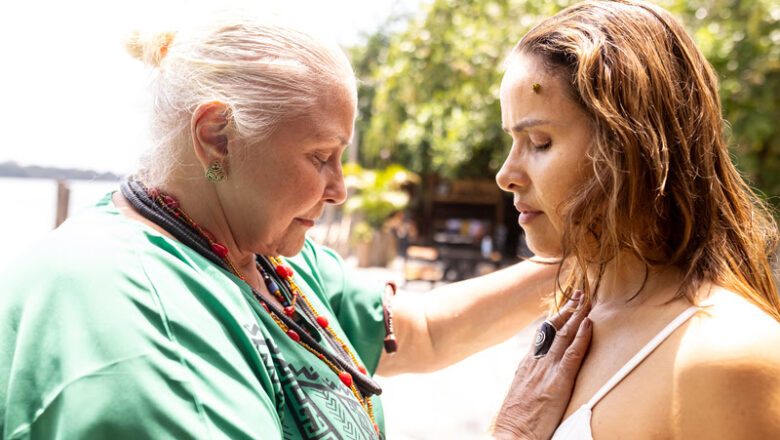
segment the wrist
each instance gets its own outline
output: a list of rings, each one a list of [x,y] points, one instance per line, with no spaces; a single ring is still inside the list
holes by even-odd
[[[493,440],[540,440],[534,435],[524,430],[514,430],[496,429],[487,437]]]
[[[540,440],[541,438],[537,434],[543,426],[541,409],[545,407],[545,403],[538,399],[531,406],[527,402],[508,399],[502,405],[491,427],[491,433],[496,440]]]

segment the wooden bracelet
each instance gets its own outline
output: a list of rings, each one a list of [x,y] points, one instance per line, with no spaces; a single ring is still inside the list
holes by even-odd
[[[384,348],[387,353],[393,353],[397,351],[398,347],[397,341],[394,333],[392,317],[392,308],[391,303],[392,297],[396,295],[397,287],[393,281],[388,281],[385,286],[385,291],[382,299],[384,323],[386,335],[384,342]]]

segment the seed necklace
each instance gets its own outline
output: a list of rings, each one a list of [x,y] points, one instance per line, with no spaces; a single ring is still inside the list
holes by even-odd
[[[375,431],[379,434],[370,396],[381,394],[381,389],[367,374],[366,368],[362,366],[347,344],[339,337],[325,316],[320,315],[305,294],[295,282],[293,269],[277,257],[266,257],[257,255],[256,265],[268,290],[283,307],[265,299],[256,289],[250,287],[255,298],[276,324],[287,336],[326,364],[350,390],[369,416]],[[215,240],[214,236],[191,218],[180,206],[177,200],[155,188],[148,188],[138,181],[128,180],[121,183],[121,192],[134,208],[143,216],[162,227],[183,243],[246,282],[245,278],[228,257],[228,248]],[[327,350],[317,342],[326,339],[332,350]]]

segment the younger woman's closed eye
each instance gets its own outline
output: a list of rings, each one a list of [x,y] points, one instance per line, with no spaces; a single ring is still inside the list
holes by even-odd
[[[553,142],[549,140],[541,143],[537,143],[531,142],[531,147],[536,151],[544,151],[548,150],[551,146]]]
[[[534,151],[544,151],[550,148],[552,141],[548,136],[543,136],[536,134],[531,133],[527,136],[528,144]]]

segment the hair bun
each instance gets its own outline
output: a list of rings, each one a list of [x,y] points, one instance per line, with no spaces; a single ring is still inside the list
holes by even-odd
[[[155,67],[159,66],[166,55],[175,37],[175,33],[171,32],[162,32],[151,35],[145,35],[135,30],[126,40],[125,45],[128,52],[135,58],[140,60],[145,63]]]

